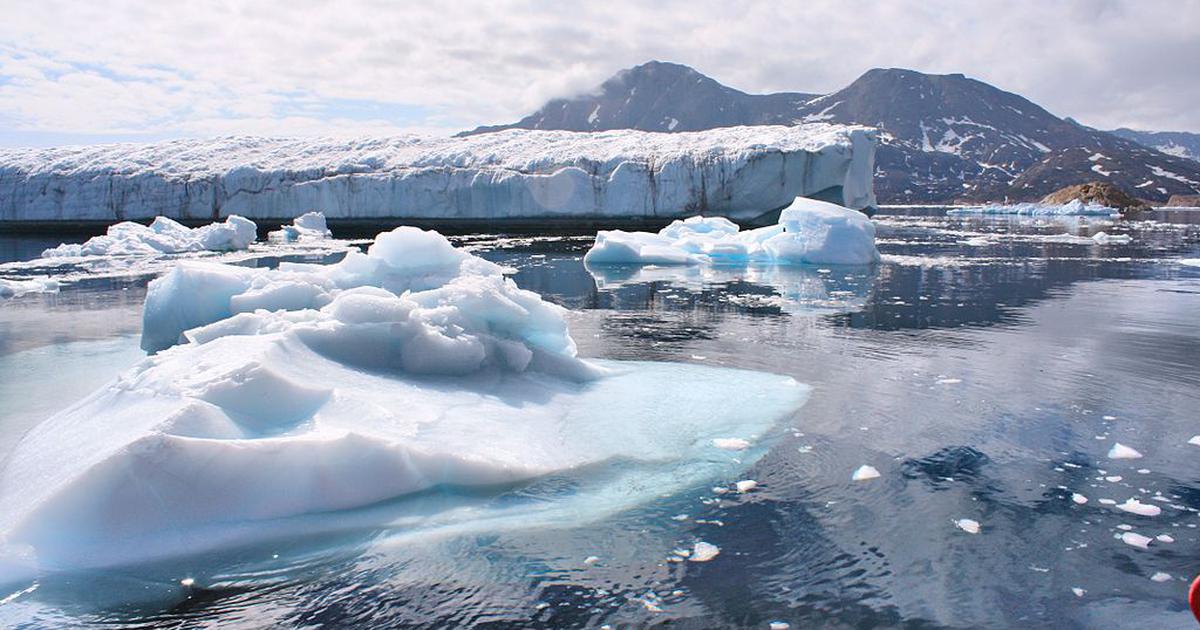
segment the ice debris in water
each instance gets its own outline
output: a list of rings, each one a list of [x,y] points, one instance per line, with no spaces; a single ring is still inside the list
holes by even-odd
[[[1143,503],[1135,498],[1129,498],[1126,502],[1117,505],[1116,508],[1129,513],[1145,516],[1156,516],[1161,513],[1161,509],[1157,506]]]
[[[1200,446],[1200,435],[1197,435],[1192,437],[1188,440],[1188,444],[1198,446]]]
[[[741,438],[716,438],[712,440],[712,445],[720,449],[734,451],[744,450],[750,446],[750,442]]]
[[[1128,531],[1120,534],[1120,539],[1126,544],[1144,549],[1148,548],[1149,544],[1152,540],[1152,539],[1143,535]]]
[[[1082,597],[1088,592],[1084,589],[1079,587],[1072,587],[1072,591],[1075,596]]]
[[[972,519],[959,519],[955,521],[956,527],[970,534],[978,534],[981,529],[980,523]]]
[[[56,280],[45,277],[35,277],[23,279],[6,279],[0,278],[0,299],[6,299],[20,296],[31,293],[57,293],[60,288],[60,283]]]
[[[786,622],[778,621],[773,621],[769,623],[769,630],[790,630],[790,624]]]
[[[1073,502],[1080,505],[1088,503],[1087,497],[1081,494],[1077,493],[1072,493],[1071,497]]]
[[[324,240],[332,237],[332,233],[327,227],[326,218],[322,212],[308,212],[295,219],[291,225],[282,226],[280,230],[273,231],[268,234],[269,239],[292,242],[304,240]]]
[[[797,197],[792,204],[783,210],[776,225],[744,231],[727,218],[698,216],[675,221],[657,233],[614,231],[600,231],[584,259],[587,265],[640,264],[671,265],[771,263],[776,264],[833,264],[864,265],[876,262],[881,258],[875,244],[875,226],[869,218],[860,212],[825,202]]]
[[[718,546],[702,541],[695,543],[691,552],[688,557],[689,561],[696,562],[707,562],[719,555],[720,551]]]
[[[1092,236],[1093,240],[1100,244],[1105,244],[1128,243],[1132,241],[1132,237],[1128,235],[1111,235],[1102,231]]]
[[[1172,576],[1168,573],[1163,572],[1155,572],[1150,578],[1152,581],[1162,583],[1171,580]]]
[[[1108,452],[1107,457],[1111,459],[1132,459],[1141,458],[1143,455],[1138,451],[1120,443],[1115,443]]]
[[[1078,199],[1061,205],[1034,203],[1026,203],[1006,205],[993,205],[978,207],[948,209],[947,214],[952,215],[975,214],[1010,214],[1036,216],[1051,215],[1082,215],[1115,216],[1120,214],[1117,209],[1093,203],[1086,204]]]
[[[862,465],[852,473],[852,481],[862,481],[874,479],[880,477],[880,474],[878,470],[872,466],[868,465]]]
[[[1154,537],[1157,541],[1165,543],[1172,543],[1175,541],[1173,537],[1168,534],[1161,534]]]
[[[758,482],[754,480],[744,480],[736,482],[735,486],[738,493],[747,493],[755,490],[758,486]]]
[[[158,351],[104,387],[30,430],[6,459],[0,476],[0,579],[56,569],[121,565],[335,527],[375,528],[411,511],[427,510],[420,493],[442,486],[479,490],[454,499],[470,505],[411,516],[404,528],[407,536],[428,528],[539,522],[593,518],[734,473],[752,458],[733,462],[705,457],[715,440],[766,434],[804,402],[807,387],[776,375],[690,364],[590,361],[578,357],[561,308],[520,287],[495,265],[455,249],[438,233],[400,227],[379,236],[365,254],[356,252],[334,265],[283,264],[274,270],[185,261],[150,285],[145,308],[143,345]],[[580,492],[529,503],[486,500],[488,489],[550,475],[569,476]],[[698,555],[715,555],[715,547],[697,546]]]
[[[81,244],[63,244],[43,251],[42,258],[94,256],[148,256],[205,251],[234,251],[247,249],[257,239],[257,226],[253,221],[232,214],[225,221],[196,228],[189,228],[170,218],[159,216],[148,226],[130,221],[118,223],[109,227],[105,235],[94,237]]]

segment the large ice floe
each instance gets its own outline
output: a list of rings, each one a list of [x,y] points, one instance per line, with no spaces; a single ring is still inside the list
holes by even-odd
[[[510,130],[461,138],[406,136],[354,140],[241,137],[131,144],[0,150],[0,221],[108,221],[150,218],[164,213],[175,219],[196,219],[235,214],[255,219],[291,219],[299,209],[320,210],[329,218],[434,218],[447,221],[468,219],[629,218],[683,217],[701,210],[745,221],[787,205],[796,195],[817,196],[857,209],[875,205],[872,183],[875,137],[870,128],[821,124],[808,125],[735,127],[684,133],[660,133],[626,130],[586,133],[562,131]]]
[[[1060,205],[1035,203],[1003,204],[949,209],[946,214],[957,215],[971,215],[975,214],[992,215],[1056,216],[1120,216],[1120,210],[1094,203],[1085,203],[1079,200],[1074,200]]]
[[[875,244],[875,226],[868,217],[859,212],[830,203],[798,197],[788,207],[782,210],[776,225],[743,231],[727,218],[698,216],[676,221],[656,233],[613,230],[598,232],[594,246],[585,254],[585,263],[591,266],[631,264],[652,265],[742,264],[755,263],[786,264],[831,264],[862,265],[877,262],[880,256]]]
[[[521,524],[564,525],[604,515],[732,474],[764,453],[780,420],[802,405],[808,389],[789,378],[771,374],[687,365],[584,360],[578,356],[561,308],[518,286],[495,265],[456,249],[440,234],[404,227],[379,235],[366,253],[352,252],[335,265],[287,264],[263,270],[187,260],[150,285],[144,313],[143,347],[157,352],[103,388],[28,431],[0,469],[0,582],[51,571],[122,565],[324,532],[387,531],[397,535]],[[742,439],[748,447],[735,453],[715,447],[714,439]]]
[[[236,215],[229,217],[222,222],[216,222],[196,228],[189,228],[165,216],[158,216],[148,226],[132,221],[120,222],[109,227],[105,235],[94,237],[81,244],[64,244],[46,250],[42,253],[43,258],[94,256],[140,256],[209,251],[234,251],[247,249],[257,239],[257,227],[254,222]]]

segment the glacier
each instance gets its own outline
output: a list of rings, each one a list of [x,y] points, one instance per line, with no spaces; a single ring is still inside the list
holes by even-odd
[[[0,149],[0,222],[107,222],[148,219],[160,215],[183,221],[213,221],[235,214],[255,220],[289,220],[313,210],[333,219],[519,220],[524,219],[621,219],[657,221],[700,213],[719,214],[738,221],[754,221],[789,204],[796,195],[821,198],[860,210],[876,204],[872,185],[875,133],[871,128],[820,124],[737,127],[673,134],[626,130],[590,133],[559,131],[510,130],[459,138],[403,136],[354,140],[245,137],[33,149]]]
[[[584,259],[588,266],[635,264],[653,265],[744,264],[752,263],[865,265],[879,262],[880,255],[875,245],[875,227],[871,220],[861,213],[830,203],[798,197],[788,207],[782,210],[776,225],[743,231],[728,218],[697,216],[675,221],[657,233],[616,231],[600,231]]]
[[[578,357],[562,308],[516,286],[502,268],[455,248],[437,232],[402,227],[379,235],[371,247],[334,265],[282,264],[274,270],[186,260],[150,286],[145,307],[143,345],[157,351],[110,383],[29,430],[7,456],[0,471],[0,582],[24,580],[51,572],[132,565],[326,532],[392,532],[399,536],[476,527],[490,532],[505,524],[555,526],[612,513],[735,473],[764,453],[780,423],[803,404],[809,388],[785,376],[704,366],[588,360]],[[747,446],[738,452],[721,450],[714,441],[735,438]]]

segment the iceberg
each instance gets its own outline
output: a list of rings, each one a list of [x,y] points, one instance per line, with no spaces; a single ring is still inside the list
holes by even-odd
[[[234,214],[254,219],[289,220],[301,209],[321,211],[330,219],[435,219],[449,221],[545,219],[626,219],[648,221],[687,216],[699,210],[749,221],[782,208],[798,195],[827,199],[856,209],[875,206],[872,180],[876,132],[866,127],[808,124],[795,126],[734,127],[687,133],[660,133],[626,130],[590,133],[532,130],[511,130],[458,138],[403,136],[352,140],[242,137],[42,149],[0,149],[0,222],[113,221],[165,215],[175,219],[211,219]]]
[[[584,259],[589,266],[639,264],[644,265],[704,265],[766,263],[773,264],[820,264],[865,265],[879,261],[880,255],[875,245],[875,227],[871,220],[860,212],[825,202],[799,197],[781,211],[777,225],[742,231],[728,218],[696,216],[674,222],[657,233],[616,231],[600,231]]]
[[[0,278],[0,299],[12,298],[31,293],[57,293],[60,288],[60,283],[53,279],[45,277],[34,277],[23,279],[8,279]]]
[[[291,225],[282,226],[280,230],[270,232],[268,236],[269,240],[279,240],[291,242],[306,240],[322,240],[332,238],[332,233],[327,227],[326,219],[323,213],[317,212],[308,212],[296,218]]]
[[[559,524],[623,509],[732,474],[764,453],[779,423],[804,403],[808,388],[784,376],[703,366],[586,360],[578,356],[561,308],[519,287],[495,265],[456,249],[440,234],[404,227],[379,235],[369,249],[330,266],[296,264],[261,270],[187,260],[151,285],[147,298],[143,345],[159,351],[91,395],[32,428],[7,457],[0,472],[0,582],[56,571],[128,565],[315,534],[390,531],[409,536],[445,528],[494,528],[540,516],[542,524]],[[730,453],[714,443],[733,435],[745,440],[744,449]]]
[[[216,222],[197,228],[189,228],[165,216],[157,216],[149,226],[131,221],[125,221],[109,226],[105,235],[94,237],[81,244],[64,244],[45,250],[42,254],[43,258],[98,256],[151,256],[206,251],[235,251],[247,249],[257,239],[257,226],[253,221],[234,215],[221,222]]]
[[[1085,203],[1077,199],[1061,205],[1036,203],[1002,204],[974,207],[956,208],[946,211],[950,215],[969,215],[976,214],[991,215],[995,214],[1004,215],[1047,216],[1120,216],[1120,210],[1094,203]]]

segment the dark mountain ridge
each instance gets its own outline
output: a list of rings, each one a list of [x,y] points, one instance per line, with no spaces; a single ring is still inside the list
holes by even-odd
[[[870,70],[842,90],[822,96],[799,93],[752,95],[730,88],[684,65],[653,61],[618,73],[593,93],[554,101],[514,124],[479,128],[463,134],[483,133],[506,128],[557,129],[584,131],[630,128],[652,131],[692,131],[724,126],[824,122],[870,125],[881,130],[876,162],[876,192],[881,203],[950,203],[958,201],[1035,200],[1063,187],[1099,179],[1152,202],[1165,202],[1171,194],[1200,194],[1200,163],[1162,152],[1129,139],[1087,127],[1067,118],[1060,118],[1027,99],[960,74],[936,75],[898,68]]]

